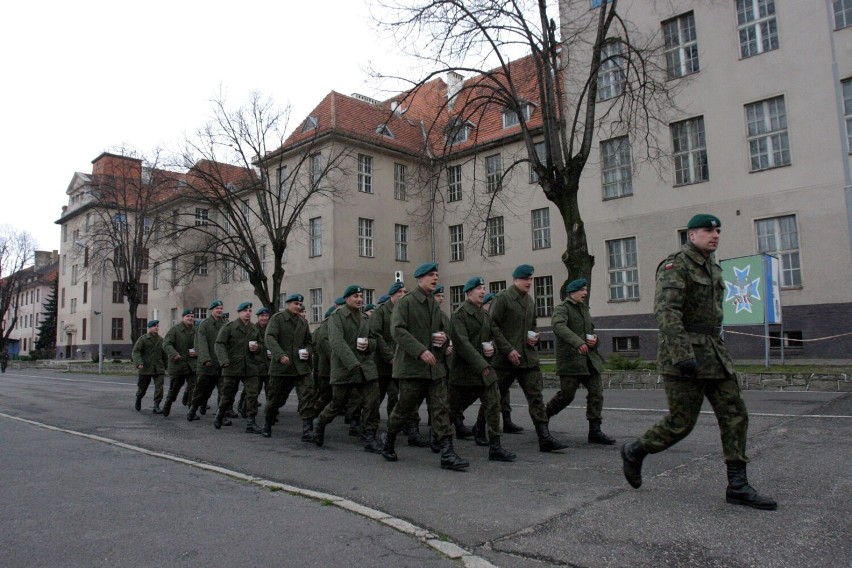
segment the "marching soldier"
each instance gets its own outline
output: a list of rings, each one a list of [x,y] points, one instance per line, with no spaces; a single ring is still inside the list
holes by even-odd
[[[136,340],[132,350],[132,359],[133,363],[139,371],[138,383],[134,408],[137,412],[141,410],[141,401],[153,379],[155,386],[153,414],[161,414],[160,403],[163,398],[164,373],[167,363],[164,351],[162,338],[158,334],[159,320],[150,320],[147,324],[148,332]]]
[[[187,416],[188,421],[198,420],[197,412],[205,414],[210,396],[218,384],[221,370],[215,351],[215,343],[219,332],[225,324],[223,316],[223,304],[221,300],[214,300],[209,307],[209,315],[197,328],[194,342],[197,358],[197,374],[196,385]]]
[[[193,310],[188,308],[182,312],[182,320],[170,328],[163,341],[163,345],[168,361],[168,372],[170,379],[169,388],[163,410],[163,416],[168,418],[172,405],[175,401],[182,386],[186,385],[185,392],[190,392],[194,389],[196,373],[196,356],[194,347],[195,331]],[[184,395],[187,399],[192,395]]]
[[[255,312],[256,320],[255,324],[258,328],[260,338],[258,351],[252,354],[251,361],[255,368],[255,372],[259,379],[258,396],[253,403],[256,416],[259,407],[259,395],[267,388],[268,378],[269,363],[271,355],[265,346],[265,333],[270,317],[270,310],[264,306],[260,308]],[[240,398],[238,405],[238,413],[243,419],[248,417],[246,389],[242,388]]]
[[[247,393],[248,415],[245,432],[259,434],[262,430],[256,423],[257,401],[259,386],[259,379],[256,372],[255,354],[259,352],[261,343],[258,327],[251,322],[252,302],[242,302],[237,309],[238,314],[236,319],[225,324],[219,332],[215,344],[215,352],[222,369],[224,386],[213,425],[217,430],[223,425],[232,425],[226,414],[226,410],[232,408],[241,380]]]

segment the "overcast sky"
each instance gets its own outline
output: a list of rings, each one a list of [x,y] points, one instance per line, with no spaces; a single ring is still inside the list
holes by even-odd
[[[242,103],[254,89],[274,99],[279,105],[291,104],[291,130],[331,89],[346,94],[356,92],[382,99],[388,96],[365,72],[371,64],[393,74],[402,68],[401,59],[389,56],[397,51],[389,42],[378,39],[371,26],[365,0],[262,1],[250,0],[238,3],[215,0],[151,0],[144,3],[82,0],[75,2],[14,2],[6,5],[0,25],[2,138],[0,142],[0,166],[4,180],[0,210],[0,224],[31,232],[41,250],[59,249],[60,229],[55,223],[68,199],[65,193],[75,171],[91,173],[91,161],[104,151],[125,145],[146,154],[157,146],[174,147],[182,137],[208,121],[211,98],[224,86],[230,103]]]

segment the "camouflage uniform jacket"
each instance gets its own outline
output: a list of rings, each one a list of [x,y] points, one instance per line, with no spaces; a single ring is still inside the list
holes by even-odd
[[[494,324],[493,329],[497,351],[494,364],[496,367],[513,369],[515,367],[508,358],[509,353],[514,349],[520,354],[521,359],[519,367],[523,369],[535,368],[539,367],[539,356],[536,348],[527,344],[527,332],[536,330],[535,304],[531,295],[522,293],[513,285],[498,294],[494,299],[489,313]]]
[[[134,345],[132,351],[132,363],[137,367],[142,364],[143,368],[138,370],[140,375],[159,375],[165,372],[167,362],[165,353],[163,349],[163,340],[158,334],[146,333],[137,340]]]
[[[298,350],[307,349],[312,353],[312,336],[307,322],[298,314],[292,314],[287,308],[277,313],[271,317],[266,329],[265,339],[266,349],[272,351],[272,358],[269,368],[269,375],[274,376],[302,376],[311,374],[311,360],[300,360]],[[290,361],[285,366],[280,360],[285,354]]]
[[[482,373],[486,368],[490,368],[489,358],[485,357],[483,350],[482,343],[492,340],[491,322],[489,313],[469,301],[465,301],[454,313],[451,322],[451,329],[450,336],[453,342],[454,353],[450,361],[449,384],[463,386],[489,386],[497,380],[497,374],[492,370],[487,377],[483,377]]]
[[[393,378],[436,380],[447,377],[446,356],[447,342],[440,348],[432,346],[431,334],[439,332],[449,333],[439,305],[430,294],[428,296],[419,286],[398,301],[393,311],[391,330],[392,335],[397,344],[394,360]],[[431,351],[438,362],[432,367],[420,359],[420,355],[427,350]]]
[[[335,385],[367,382],[378,378],[375,362],[374,353],[376,346],[376,340],[372,337],[368,317],[359,310],[353,310],[347,306],[343,306],[330,316],[328,323],[328,331],[331,367],[330,384]],[[368,348],[364,351],[357,350],[357,341],[359,337],[368,339]]]
[[[219,332],[225,324],[224,319],[209,316],[197,327],[194,344],[197,355],[197,370],[199,375],[218,376],[221,371],[215,351],[215,343]],[[204,364],[208,362],[211,363],[208,367]]]
[[[589,307],[584,303],[579,303],[568,297],[564,302],[555,308],[552,320],[552,330],[556,337],[556,369],[558,375],[590,375],[590,366],[599,373],[603,371],[603,359],[597,349],[598,345],[589,348],[587,354],[579,353],[578,348],[586,343],[585,334],[593,334],[594,328],[590,314]]]
[[[698,361],[698,379],[721,379],[734,374],[734,364],[719,333],[723,318],[723,307],[722,302],[724,287],[721,268],[713,255],[705,257],[692,244],[687,244],[678,252],[667,257],[657,268],[654,312],[660,331],[660,343],[658,353],[658,367],[662,375],[680,376],[676,363],[691,359]]]
[[[370,327],[377,342],[376,357],[376,363],[378,374],[382,376],[391,376],[393,369],[393,361],[396,345],[391,333],[391,323],[394,305],[391,301],[387,301],[379,306],[375,311],[370,319]]]
[[[256,367],[252,362],[249,341],[258,341],[258,352],[262,344],[259,329],[253,322],[244,323],[238,319],[229,322],[220,330],[215,343],[215,353],[222,368],[222,376],[233,377],[240,377],[255,376]]]
[[[189,349],[194,347],[194,343],[196,330],[194,325],[187,326],[182,322],[180,322],[170,328],[163,340],[163,347],[167,357],[168,363],[168,372],[170,376],[184,375],[188,374],[195,373],[196,369],[197,359],[189,356]],[[173,358],[177,355],[180,355],[181,359],[177,361]]]
[[[267,353],[268,348],[266,345],[265,333],[268,325],[262,327],[255,322],[254,324],[258,331],[258,347],[258,351],[254,353],[249,352],[249,361],[254,370],[251,372],[250,376],[267,377],[270,365],[270,358]]]

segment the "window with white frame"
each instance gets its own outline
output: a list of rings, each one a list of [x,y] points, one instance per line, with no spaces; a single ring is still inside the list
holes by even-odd
[[[759,253],[764,253],[776,256],[780,259],[781,275],[781,286],[786,287],[798,287],[802,285],[802,276],[797,225],[795,214],[754,221],[757,238],[757,248]]]
[[[640,351],[639,336],[617,336],[612,338],[612,348],[613,352],[636,352]]]
[[[373,160],[372,156],[362,154],[358,154],[358,191],[365,193],[373,193],[373,187],[372,183],[373,173]]]
[[[282,165],[277,169],[278,189],[278,198],[279,202],[283,203],[287,201],[288,193],[288,184],[287,175],[288,169],[286,165]]]
[[[67,262],[67,255],[63,254],[62,256],[61,269],[61,274],[64,276],[66,274]]]
[[[613,199],[632,195],[632,163],[630,143],[626,135],[601,142],[600,150],[601,154],[601,165],[603,192],[603,199]]]
[[[365,218],[358,218],[358,230],[359,256],[366,257],[374,257],[373,240],[373,220]]]
[[[503,170],[502,165],[502,158],[500,154],[496,154],[485,157],[486,167],[486,190],[489,192],[501,191]]]
[[[260,253],[261,269],[263,274],[267,274],[268,269],[267,254],[267,245],[263,244],[260,248]]]
[[[374,304],[375,293],[375,289],[367,288],[362,288],[363,305]]]
[[[245,281],[249,280],[249,266],[251,265],[251,261],[248,253],[247,252],[242,255],[242,261],[240,264],[240,280]]]
[[[446,135],[447,143],[450,145],[461,143],[468,140],[471,128],[471,124],[456,117],[451,119],[448,124],[446,131]]]
[[[745,105],[748,139],[751,164],[751,171],[756,171],[789,165],[791,163],[790,156],[785,101],[783,95],[769,99]]]
[[[540,209],[535,209],[531,211],[532,238],[532,246],[533,250],[549,248],[551,247],[549,207]]]
[[[178,265],[178,258],[171,258],[171,282],[172,286],[177,286],[179,282]]]
[[[466,299],[466,295],[463,291],[463,285],[459,285],[457,286],[450,286],[450,309],[451,313],[455,313],[455,312],[463,303]]]
[[[509,128],[516,125],[520,122],[518,113],[514,109],[505,108],[502,115],[503,123],[503,128]],[[529,120],[532,112],[532,105],[528,103],[521,103],[521,112],[525,122]]]
[[[322,288],[309,289],[309,294],[311,305],[311,322],[316,323],[322,321],[323,311],[323,303]]]
[[[71,298],[70,303],[70,313],[72,314],[76,313],[77,309],[77,299],[75,298]]]
[[[248,200],[243,200],[240,207],[240,211],[244,221],[247,225],[249,220],[250,206]]]
[[[740,52],[741,58],[746,58],[779,48],[779,44],[775,11],[775,0],[736,0],[737,16]]]
[[[450,245],[450,262],[464,260],[464,234],[463,225],[459,224],[460,225],[454,225],[449,227]]]
[[[546,147],[544,142],[539,142],[534,145],[535,153],[538,159],[542,164],[546,165],[546,154],[545,156]],[[538,174],[534,170],[532,160],[529,165],[529,184],[538,183],[539,179]]]
[[[408,232],[409,228],[407,225],[395,224],[395,260],[400,261],[408,261]]]
[[[848,153],[852,154],[852,78],[842,81],[842,92],[844,104],[844,111],[846,128],[847,148]],[[849,0],[851,4],[852,0]]]
[[[207,318],[207,313],[208,309],[203,307],[193,307],[193,315],[197,325],[203,320]]]
[[[222,283],[226,284],[230,282],[231,278],[232,268],[231,262],[227,259],[223,259],[222,264]]]
[[[833,0],[835,23],[835,28],[840,29],[845,27],[852,26],[852,0]]]
[[[322,217],[316,217],[309,220],[309,257],[317,257],[322,255]]]
[[[680,186],[709,180],[709,171],[707,155],[704,123],[703,116],[673,123],[670,126],[672,140],[675,177],[675,185]]]
[[[160,281],[160,263],[155,263],[152,269],[152,289],[157,290],[159,289]]]
[[[673,79],[695,73],[699,71],[699,60],[694,13],[688,13],[666,21],[662,23],[664,39],[668,79]]]
[[[195,226],[207,226],[209,223],[209,210],[205,208],[195,208]]]
[[[543,276],[539,277],[534,277],[533,287],[535,298],[536,317],[548,317],[552,316],[554,307],[553,288],[553,280],[552,276]]]
[[[636,237],[606,241],[608,257],[609,301],[630,300],[639,299],[639,287]]]
[[[460,201],[462,198],[462,172],[461,165],[447,166],[447,174],[448,194],[447,198],[449,202]]]
[[[208,265],[206,257],[200,256],[196,256],[194,260],[195,272],[196,275],[208,275]]]
[[[504,221],[503,216],[487,218],[486,222],[487,244],[488,256],[500,255],[505,254],[505,244]]]
[[[71,284],[74,285],[78,283],[78,274],[79,270],[77,264],[73,264],[75,265],[72,265],[72,269]]]
[[[309,173],[311,184],[314,188],[318,185],[323,175],[322,166],[322,158],[320,152],[312,154],[309,158]]]
[[[609,40],[602,46],[601,53],[601,60],[598,72],[597,81],[597,99],[600,101],[607,100],[618,96],[622,94],[626,80],[625,65],[625,60],[623,54],[623,43],[619,40]]]
[[[407,175],[407,169],[405,165],[400,163],[394,163],[394,199],[403,201],[407,200],[407,188],[406,183]]]

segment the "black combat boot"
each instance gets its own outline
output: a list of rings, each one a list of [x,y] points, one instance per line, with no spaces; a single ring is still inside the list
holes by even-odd
[[[134,408],[137,412],[141,411],[141,397],[137,396],[135,400]]]
[[[238,413],[233,410],[233,403],[232,406],[226,410],[225,415],[226,418],[236,418],[239,416]]]
[[[162,411],[158,402],[155,401],[152,409],[152,413],[155,414],[162,414]]]
[[[551,435],[549,431],[548,423],[544,422],[545,423],[539,423],[535,425],[535,429],[538,436],[539,446],[541,452],[549,452],[564,449],[568,447],[568,445],[558,440]]]
[[[414,447],[429,447],[429,440],[420,433],[419,426],[419,422],[417,419],[413,419],[406,422],[403,431],[407,437],[408,445]]]
[[[593,444],[612,445],[616,444],[616,440],[602,432],[601,427],[601,420],[589,420],[589,425],[588,442]]]
[[[272,429],[272,425],[268,417],[265,420],[264,427],[263,425],[261,433],[263,437],[269,438],[271,437]],[[310,421],[308,421],[309,423],[309,427],[310,425]]]
[[[168,417],[170,413],[172,402],[170,399],[167,399],[163,406],[162,413],[163,417]]]
[[[429,434],[429,447],[433,453],[439,453],[441,450],[440,441],[438,438],[437,434],[434,429],[430,425]]]
[[[524,428],[512,422],[511,417],[511,411],[501,411],[503,422],[503,433],[518,433],[524,430]]]
[[[214,427],[219,430],[223,424],[225,418],[225,414],[224,409],[220,407],[217,412],[214,418]]]
[[[248,416],[246,424],[246,433],[260,434],[264,431],[256,424],[256,420],[254,416]]]
[[[488,438],[486,434],[486,423],[484,419],[479,419],[475,424],[472,430],[474,438],[476,445],[485,447],[489,446],[489,442]]]
[[[202,415],[206,415],[206,411],[211,407],[205,403],[198,407],[198,412]]]
[[[453,424],[455,428],[456,436],[457,439],[465,439],[473,435],[472,429],[468,427],[464,424],[464,416],[460,416],[453,419]]]
[[[440,451],[440,467],[443,469],[449,469],[455,471],[462,471],[469,467],[469,462],[458,456],[455,452],[453,446],[452,438],[449,436],[443,438],[439,441]]]
[[[726,492],[726,502],[730,504],[742,505],[762,510],[777,510],[777,502],[769,498],[758,494],[754,488],[750,486],[747,478],[746,463],[727,463],[727,476],[729,481]]]
[[[516,454],[510,452],[501,446],[500,437],[493,437],[489,443],[489,461],[497,461],[512,462],[517,458]]]
[[[388,461],[397,461],[398,457],[395,451],[395,442],[397,434],[398,433],[389,431],[382,434],[381,439],[382,446],[381,455]]]
[[[309,442],[313,441],[313,420],[309,419],[303,419],[303,424],[301,440],[303,442]]]
[[[189,421],[200,420],[200,417],[196,414],[198,410],[198,406],[191,406],[187,414],[187,420]]]
[[[375,431],[364,431],[364,443],[365,441],[364,449],[366,452],[380,454],[383,452],[383,448],[381,440],[377,438]]]
[[[326,424],[321,419],[318,415],[313,421],[313,429],[312,438],[314,442],[318,447],[322,447],[324,440]]]
[[[643,460],[649,454],[642,446],[638,440],[632,442],[628,442],[622,445],[621,450],[621,454],[623,461],[623,472],[626,479],[633,488],[639,488],[642,484],[641,470]]]

